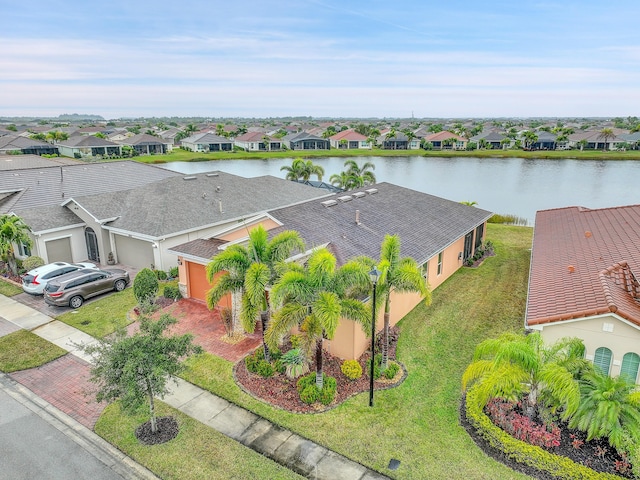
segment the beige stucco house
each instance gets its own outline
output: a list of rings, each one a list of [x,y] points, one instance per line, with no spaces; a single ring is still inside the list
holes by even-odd
[[[224,249],[229,242],[246,240],[250,229],[261,223],[273,235],[284,230],[294,230],[300,233],[308,249],[298,257],[310,254],[313,248],[326,247],[336,256],[339,265],[357,256],[365,255],[378,260],[382,242],[386,234],[398,234],[402,243],[401,255],[415,259],[421,266],[431,288],[435,288],[452,275],[484,240],[486,222],[492,214],[487,211],[387,183],[381,183],[363,189],[334,194],[288,206],[269,210],[264,214],[208,240],[201,239],[171,248],[171,252],[179,256],[181,287],[188,297],[204,300],[211,285],[206,281],[205,268],[211,258]],[[368,343],[367,336],[360,326],[351,321],[342,319],[333,340],[325,340],[326,351],[345,359],[357,358],[366,350]],[[392,296],[391,325],[395,324],[418,304],[420,299],[416,293]],[[381,313],[378,317],[378,328],[382,329],[383,319]],[[229,297],[222,301],[224,306],[229,306]]]
[[[537,212],[536,216],[526,317],[526,328],[541,331],[546,342],[551,343],[563,337],[577,337],[582,339],[586,348],[586,358],[592,361],[605,372],[613,376],[624,374],[637,382],[640,363],[640,286],[637,276],[640,272],[640,204],[612,208],[594,209],[571,207]]]

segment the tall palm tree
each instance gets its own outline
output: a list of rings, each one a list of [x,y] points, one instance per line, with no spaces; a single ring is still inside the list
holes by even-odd
[[[30,228],[24,222],[20,217],[13,215],[5,214],[0,216],[0,256],[8,265],[13,274],[17,276],[17,265],[14,248],[14,244],[24,244],[30,246],[31,242],[29,235]]]
[[[190,123],[191,124],[186,125],[186,126],[183,131],[185,132],[186,136],[187,137],[192,135],[197,132],[198,129],[197,128],[195,125]]]
[[[324,169],[319,165],[314,164],[311,160],[304,160],[301,158],[295,158],[290,166],[283,166],[279,169],[282,171],[286,171],[287,173],[285,177],[288,180],[296,181],[301,180],[308,181],[312,175],[316,175],[318,181],[322,181],[322,177],[324,174]]]
[[[598,138],[603,140],[604,144],[603,150],[606,151],[607,149],[607,144],[616,137],[616,136],[612,129],[610,128],[603,128],[600,132],[598,136]]]
[[[523,137],[525,144],[525,148],[528,149],[532,149],[534,144],[538,141],[538,136],[534,131],[530,130],[523,132]]]
[[[335,186],[341,189],[346,191],[354,189],[354,181],[353,176],[346,172],[343,171],[338,174],[332,174],[330,178],[330,183]]]
[[[282,263],[294,253],[304,251],[304,243],[296,231],[284,231],[276,235],[270,240],[264,227],[260,225],[249,232],[248,244],[231,246],[212,260],[207,267],[207,277],[211,281],[217,273],[224,272],[214,287],[207,293],[207,302],[211,309],[215,304],[214,300],[219,300],[225,293],[229,292],[237,294],[241,292],[242,296],[240,318],[243,326],[247,332],[253,332],[259,317],[262,323],[263,346],[266,360],[270,358],[268,346],[263,337],[268,327],[271,307],[268,291],[275,280]]]
[[[370,127],[368,131],[367,139],[370,144],[371,144],[371,148],[375,148],[377,145],[377,139],[380,135],[380,130],[374,127]]]
[[[375,164],[371,162],[366,162],[361,166],[354,160],[350,159],[345,161],[344,166],[346,168],[346,172],[355,179],[355,188],[376,183],[376,178],[373,172],[375,169]]]
[[[384,320],[382,350],[382,370],[386,369],[388,365],[388,358],[391,294],[395,292],[414,292],[420,294],[426,305],[431,304],[431,293],[419,267],[414,259],[407,257],[400,257],[401,242],[399,236],[387,234],[382,243],[381,248],[380,261],[378,265],[381,274],[376,286],[377,297],[380,303],[384,303]]]
[[[484,405],[492,398],[500,398],[511,401],[518,401],[525,395],[526,414],[533,419],[539,411],[541,405],[554,411],[560,409],[564,419],[570,418],[578,408],[580,401],[580,392],[576,373],[587,368],[588,364],[584,357],[584,346],[581,340],[574,338],[565,338],[548,347],[544,343],[538,331],[528,335],[506,333],[497,338],[483,341],[476,348],[473,361],[464,372],[462,379],[463,390],[475,382],[479,391],[478,400]]]
[[[370,287],[367,263],[358,259],[351,261],[336,269],[336,257],[325,248],[313,252],[304,267],[297,266],[284,273],[271,292],[274,305],[281,306],[274,314],[267,330],[266,338],[269,345],[274,348],[294,327],[299,327],[302,334],[303,346],[309,354],[315,347],[316,371],[316,386],[321,390],[323,386],[323,339],[333,339],[340,319],[344,317],[361,324],[365,333],[370,325],[370,311],[364,303],[357,298]]]
[[[572,428],[577,428],[587,433],[587,440],[594,438],[607,437],[611,446],[619,450],[624,450],[624,437],[629,435],[636,444],[640,439],[640,394],[637,390],[637,385],[623,376],[613,378],[595,369],[582,377],[580,387],[582,399],[579,406],[568,424]]]
[[[51,143],[55,144],[61,141],[67,140],[69,136],[68,133],[60,131],[55,130],[50,132],[47,135],[47,139],[51,141]]]

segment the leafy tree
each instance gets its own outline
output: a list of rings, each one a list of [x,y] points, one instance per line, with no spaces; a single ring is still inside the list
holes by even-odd
[[[159,289],[159,283],[156,274],[149,268],[144,268],[138,272],[134,279],[133,288],[134,295],[139,305],[142,306],[150,304],[155,298]]]
[[[524,395],[527,415],[532,418],[538,414],[541,405],[554,411],[561,409],[564,418],[568,418],[576,412],[580,402],[580,394],[579,385],[576,379],[577,373],[587,368],[588,364],[584,357],[584,346],[581,340],[574,338],[565,338],[548,347],[544,343],[538,331],[528,335],[506,333],[497,338],[483,341],[476,348],[473,361],[464,372],[462,379],[463,389],[475,382],[479,390],[478,400],[484,405],[492,398],[500,398],[511,401],[519,401]]]
[[[42,141],[46,141],[47,137],[44,133],[36,133],[29,136],[32,139]]]
[[[94,365],[91,369],[91,381],[99,385],[96,396],[97,402],[121,400],[123,409],[132,413],[148,402],[151,427],[153,434],[157,431],[154,397],[163,398],[168,391],[167,384],[169,379],[174,377],[184,369],[181,360],[194,353],[201,353],[202,349],[192,343],[192,334],[166,336],[165,332],[170,326],[176,323],[176,319],[164,313],[157,322],[143,316],[140,320],[140,331],[128,337],[125,330],[120,330],[115,335],[98,340],[97,344],[81,345],[82,349],[93,357]]]
[[[472,206],[476,206],[478,203],[475,201],[461,201],[458,203],[464,204],[462,205]]]
[[[336,257],[325,248],[313,251],[304,267],[292,266],[273,287],[271,292],[274,305],[282,306],[274,314],[266,333],[266,340],[271,347],[275,347],[295,326],[300,328],[303,348],[309,353],[315,348],[316,370],[316,386],[320,391],[323,386],[323,338],[333,339],[341,317],[353,320],[362,325],[365,333],[370,325],[370,311],[363,302],[356,298],[370,287],[367,262],[359,260],[352,260],[336,270]]]
[[[100,138],[105,139],[106,137],[107,136],[103,133],[99,132],[98,131],[95,135],[96,138]]]
[[[613,378],[593,368],[593,371],[585,374],[580,381],[581,402],[569,423],[570,428],[577,428],[587,433],[587,440],[603,437],[607,437],[611,446],[619,450],[625,450],[625,436],[629,436],[636,445],[640,440],[640,395],[634,382],[622,376]]]
[[[337,133],[336,128],[335,126],[330,126],[323,132],[322,137],[324,138],[328,138],[336,134]]]
[[[586,147],[588,144],[587,140],[583,139],[579,141],[575,144],[580,148],[580,151],[583,151]]]
[[[377,145],[377,139],[380,135],[380,130],[372,126],[369,130],[367,137],[368,142],[371,144],[372,148],[375,148]]]
[[[127,127],[126,130],[134,134],[139,134],[141,130],[141,126],[139,125],[135,125],[137,126]]]
[[[382,370],[386,369],[388,365],[388,355],[389,339],[391,296],[392,292],[412,292],[419,293],[427,306],[431,303],[431,293],[419,267],[414,259],[407,257],[400,257],[401,242],[399,236],[387,234],[382,242],[380,260],[378,267],[381,272],[376,288],[377,298],[379,302],[384,304],[384,320],[382,350]]]
[[[241,296],[241,305],[240,320],[246,332],[254,332],[258,317],[262,320],[263,346],[266,360],[270,359],[268,346],[263,338],[268,326],[271,308],[268,290],[275,280],[282,263],[294,253],[304,251],[304,243],[296,231],[283,231],[269,240],[267,232],[262,225],[250,231],[247,246],[238,244],[232,245],[212,259],[206,269],[208,281],[212,282],[216,274],[222,272],[214,286],[207,294],[207,305],[212,309],[226,293]],[[232,314],[237,318],[237,312]]]
[[[314,164],[311,160],[304,160],[301,158],[297,158],[292,161],[291,166],[283,166],[279,169],[282,171],[286,171],[287,173],[285,177],[288,180],[296,181],[301,180],[308,181],[312,175],[316,175],[318,181],[321,181],[324,174],[324,169],[319,165]]]
[[[47,139],[53,143],[57,143],[61,141],[67,140],[69,136],[68,133],[60,131],[55,130],[50,132],[47,135]]]
[[[429,124],[428,130],[429,132],[436,133],[443,131],[444,128],[442,124],[431,124],[430,126]]]
[[[532,149],[534,144],[538,141],[538,136],[535,132],[531,130],[526,130],[528,131],[523,132],[522,136],[525,144],[525,149],[529,149],[528,150]]]
[[[195,125],[190,123],[185,126],[184,130],[183,130],[186,135],[186,137],[185,138],[192,135],[197,132],[198,129],[197,128]]]
[[[13,274],[17,276],[17,265],[14,248],[14,244],[22,244],[30,246],[32,242],[29,236],[30,229],[19,216],[7,214],[0,215],[0,256],[8,265]]]
[[[266,151],[270,151],[270,140],[269,136],[265,135],[262,137],[262,141],[264,145]]]
[[[15,124],[11,124],[9,125],[5,128],[9,131],[17,132],[17,126]]]

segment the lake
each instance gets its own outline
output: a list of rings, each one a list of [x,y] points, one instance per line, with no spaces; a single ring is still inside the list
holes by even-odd
[[[570,206],[581,206],[589,208],[599,208],[633,204],[640,204],[640,161],[634,160],[615,161],[559,159],[484,158],[462,157],[447,158],[410,156],[406,157],[352,157],[361,165],[368,160],[376,165],[375,173],[378,181],[391,183],[456,201],[476,201],[478,207],[500,214],[510,214],[525,218],[533,226],[535,211]],[[285,172],[280,171],[281,166],[291,164],[293,158],[285,159],[243,160],[222,160],[202,162],[173,162],[161,165],[165,168],[187,174],[218,170],[246,177],[269,175],[284,178]],[[325,171],[323,180],[328,182],[331,175],[342,171],[345,158],[328,157],[312,159],[314,163],[322,166]]]

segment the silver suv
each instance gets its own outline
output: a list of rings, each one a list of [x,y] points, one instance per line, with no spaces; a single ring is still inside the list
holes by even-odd
[[[47,304],[57,306],[68,306],[75,309],[79,308],[83,304],[86,299],[111,291],[123,291],[130,282],[129,273],[121,269],[107,269],[103,270],[89,269],[82,269],[61,276],[48,282],[44,290],[44,299]]]

